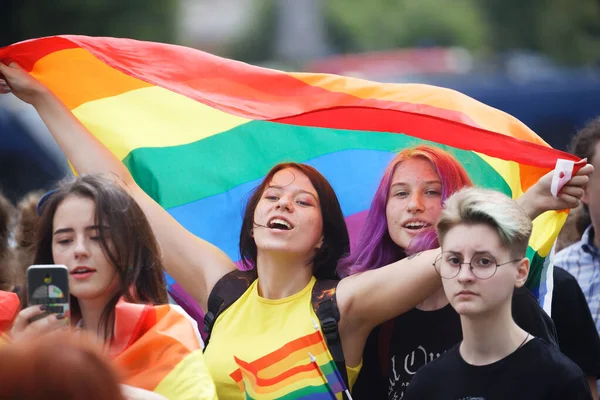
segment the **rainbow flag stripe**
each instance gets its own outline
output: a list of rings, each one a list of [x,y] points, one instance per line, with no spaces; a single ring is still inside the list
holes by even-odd
[[[1,343],[3,335],[9,331],[17,315],[20,310],[20,301],[17,295],[12,292],[0,291],[0,343]]]
[[[170,399],[216,399],[216,390],[203,360],[202,343],[196,324],[179,306],[169,305],[154,306],[128,303],[120,301],[116,307],[114,340],[108,353],[122,377],[123,383],[158,393]]]
[[[247,398],[296,399],[332,399],[334,394],[341,393],[346,388],[337,370],[336,364],[330,357],[320,330],[292,341],[277,350],[259,359],[249,363],[234,357],[239,368],[230,375],[245,393]],[[314,364],[310,359],[310,353],[317,359]]]
[[[339,197],[354,244],[384,168],[400,149],[421,144],[440,146],[456,156],[464,165],[476,185],[496,189],[516,198],[553,167],[559,157],[576,161],[575,157],[553,149],[517,119],[452,90],[419,84],[383,84],[353,78],[322,74],[290,73],[256,67],[184,47],[125,39],[72,36],[56,36],[18,43],[0,50],[0,60],[17,61],[58,95],[72,111],[129,169],[140,186],[189,230],[224,250],[232,259],[238,260],[238,237],[241,225],[242,205],[248,193],[276,163],[284,161],[304,162],[318,168],[331,182]],[[536,219],[528,255],[534,260],[528,284],[542,301],[547,291],[548,263],[546,259],[567,216],[566,212],[548,212]],[[187,297],[176,282],[170,281],[171,291],[184,303]]]

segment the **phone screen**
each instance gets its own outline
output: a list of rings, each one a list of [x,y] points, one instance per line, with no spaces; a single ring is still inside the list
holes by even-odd
[[[32,265],[27,270],[27,281],[28,303],[30,306],[35,305],[45,305],[47,308],[43,314],[34,318],[31,322],[44,317],[50,314],[68,314],[70,308],[69,299],[68,271],[66,267],[61,265]]]

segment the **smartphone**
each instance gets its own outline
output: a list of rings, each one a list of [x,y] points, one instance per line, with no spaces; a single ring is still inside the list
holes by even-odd
[[[27,289],[28,305],[45,305],[47,308],[45,312],[31,319],[30,323],[51,314],[62,314],[69,315],[70,305],[68,271],[67,267],[63,265],[33,265],[27,268]]]

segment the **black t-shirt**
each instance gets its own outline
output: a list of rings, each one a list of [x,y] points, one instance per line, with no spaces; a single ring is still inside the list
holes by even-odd
[[[458,345],[446,352],[443,356],[423,367],[413,379],[404,398],[406,400],[561,400],[591,400],[592,396],[586,379],[583,373],[575,363],[540,339],[533,339],[511,354],[501,360],[485,366],[474,366],[467,363],[461,357]]]
[[[554,267],[554,286],[552,302],[552,315],[556,328],[560,350],[580,367],[587,376],[594,376],[600,378],[600,338],[584,295],[576,279],[568,272],[561,268]]]
[[[432,311],[424,311],[417,309],[413,309],[378,328],[376,338],[374,334],[369,338],[371,342],[365,350],[362,369],[353,390],[353,396],[355,400],[368,399],[402,399],[406,388],[415,374],[419,369],[439,356],[462,340],[460,318],[450,304],[438,310]],[[385,367],[379,357],[384,349],[377,345],[386,341],[390,344],[385,359]],[[387,370],[385,376],[375,373],[381,371],[383,367]],[[372,357],[375,353],[378,365],[374,365]],[[369,352],[370,357],[366,359]]]
[[[417,370],[439,356],[462,340],[462,333],[459,315],[454,310],[450,304],[438,310],[432,311],[424,311],[413,309],[381,325],[372,332],[367,341],[363,355],[363,366],[351,394],[355,400],[370,399],[379,399],[400,400]],[[542,309],[532,293],[526,288],[516,289],[513,295],[513,318],[520,327],[533,335],[553,344],[557,349],[555,328],[551,319]]]

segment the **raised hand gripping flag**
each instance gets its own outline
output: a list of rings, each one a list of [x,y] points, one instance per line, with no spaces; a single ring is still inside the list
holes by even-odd
[[[296,161],[312,165],[324,174],[337,192],[354,243],[385,166],[401,149],[421,144],[439,146],[454,155],[467,170],[475,185],[496,189],[516,198],[555,166],[557,159],[577,161],[575,157],[553,149],[517,119],[452,90],[420,84],[383,84],[353,78],[322,74],[289,73],[252,66],[184,47],[126,39],[59,36],[22,42],[0,50],[0,60],[16,61],[49,87],[99,140],[124,162],[140,186],[190,231],[220,247],[234,260],[240,259],[237,247],[244,201],[248,193],[277,162]],[[536,219],[528,253],[533,262],[528,285],[543,303],[548,290],[547,281],[550,277],[547,257],[567,216],[567,212],[547,212]],[[177,283],[170,281],[171,292],[183,301],[187,298]]]

